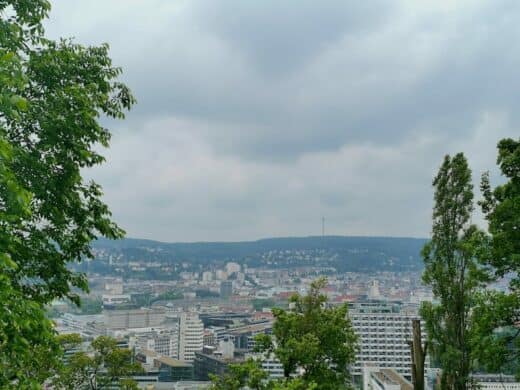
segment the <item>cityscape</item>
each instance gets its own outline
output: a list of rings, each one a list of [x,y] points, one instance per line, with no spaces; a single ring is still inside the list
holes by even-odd
[[[419,260],[406,262],[407,271],[401,270],[400,262],[391,251],[395,250],[391,239],[387,239],[389,252],[379,252],[382,264],[391,264],[387,271],[341,272],[330,266],[338,257],[337,253],[322,248],[293,250],[272,250],[255,254],[257,258],[265,260],[254,267],[247,265],[246,259],[252,260],[254,253],[228,262],[218,258],[194,266],[193,262],[164,258],[164,244],[151,241],[127,240],[119,246],[114,243],[95,243],[95,257],[86,267],[103,271],[88,273],[90,292],[82,297],[83,306],[78,308],[67,302],[54,301],[51,309],[59,334],[80,334],[84,342],[81,348],[87,348],[88,341],[100,336],[110,336],[120,340],[124,347],[131,349],[145,372],[133,378],[144,388],[167,389],[196,389],[211,388],[210,375],[224,375],[230,365],[238,364],[252,358],[261,361],[261,365],[271,378],[283,378],[283,367],[276,358],[255,351],[255,339],[260,334],[272,334],[273,321],[272,307],[289,308],[289,297],[295,294],[305,295],[312,281],[325,276],[328,284],[322,291],[327,297],[330,305],[348,305],[348,315],[359,338],[359,348],[355,362],[350,368],[355,383],[368,385],[373,381],[383,381],[385,388],[402,382],[401,389],[411,388],[411,357],[409,344],[412,338],[412,320],[420,319],[419,308],[422,301],[434,302],[432,291],[421,280],[422,271],[414,270]],[[499,383],[513,389],[517,385],[513,375],[480,374],[475,376],[482,388],[492,389]],[[379,238],[361,238],[365,245],[348,251],[354,259],[360,252],[369,260]],[[299,239],[300,243],[335,240],[356,242],[359,238],[310,237]],[[432,388],[437,372],[427,359],[425,367]],[[393,239],[407,242],[412,252],[422,240],[410,239]],[[497,290],[507,290],[508,281],[507,277],[494,285]],[[145,279],[143,275],[170,275],[159,279]],[[135,253],[149,253],[140,261]],[[195,251],[192,256],[197,260],[200,254]]]
[[[520,53],[520,2],[511,0],[378,0],[364,1],[342,0],[0,0],[0,390],[520,390],[520,117],[518,113]]]

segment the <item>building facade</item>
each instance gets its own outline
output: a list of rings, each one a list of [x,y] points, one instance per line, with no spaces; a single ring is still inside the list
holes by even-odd
[[[411,379],[411,353],[409,343],[412,338],[412,319],[419,319],[418,306],[405,306],[401,304],[376,301],[350,303],[349,314],[355,332],[358,336],[360,350],[356,356],[356,361],[351,370],[353,377],[361,377],[363,366],[374,366],[393,369],[407,379]],[[429,365],[429,357],[425,363],[425,370]],[[425,331],[423,330],[422,335],[425,341]]]
[[[203,350],[204,332],[204,326],[197,313],[181,313],[179,316],[179,359],[184,361],[191,362],[195,359],[195,352]]]
[[[104,321],[108,329],[121,329],[144,328],[152,327],[161,325],[165,318],[165,309],[155,309],[157,308],[150,309],[146,308],[146,309],[116,310],[104,310]]]
[[[232,296],[233,292],[233,285],[232,281],[222,281],[220,285],[220,294],[221,298],[228,298]]]
[[[473,378],[477,383],[479,389],[486,390],[520,390],[520,382],[513,375],[497,374],[485,374],[481,375],[474,375]]]

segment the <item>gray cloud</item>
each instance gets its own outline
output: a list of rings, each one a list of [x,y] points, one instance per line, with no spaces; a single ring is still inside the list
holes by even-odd
[[[514,106],[518,99],[520,52],[517,48],[520,26],[515,20],[520,4],[514,1],[449,2],[411,1],[394,2],[288,1],[249,2],[225,0],[199,1],[71,1],[55,3],[47,29],[51,36],[74,36],[82,43],[110,42],[115,63],[124,67],[124,79],[133,88],[139,103],[124,122],[114,124],[113,147],[107,152],[108,164],[89,173],[102,183],[115,216],[132,236],[174,240],[222,240],[251,239],[265,236],[319,234],[322,214],[327,218],[327,231],[332,234],[371,234],[423,236],[428,234],[431,203],[431,180],[444,153],[466,151],[476,175],[494,166],[496,141],[503,136],[518,136],[519,119]]]

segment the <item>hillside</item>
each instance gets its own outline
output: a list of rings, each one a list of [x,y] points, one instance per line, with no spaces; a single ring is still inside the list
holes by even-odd
[[[93,246],[100,257],[116,256],[123,261],[156,261],[170,263],[187,262],[193,265],[204,266],[227,261],[234,261],[252,266],[291,267],[306,265],[332,266],[341,271],[364,271],[387,270],[391,271],[410,270],[418,270],[422,268],[422,262],[420,258],[420,251],[426,240],[413,238],[376,237],[330,236],[320,237],[313,236],[309,237],[271,238],[254,241],[240,242],[217,242],[171,243],[129,238],[115,241],[101,240],[94,242]]]

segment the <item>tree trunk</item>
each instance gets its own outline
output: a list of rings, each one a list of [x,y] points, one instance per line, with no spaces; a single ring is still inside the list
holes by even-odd
[[[413,336],[411,344],[412,374],[412,378],[413,386],[414,390],[424,390],[425,386],[424,381],[424,364],[427,352],[427,343],[425,342],[424,346],[422,346],[421,339],[421,328],[419,319],[413,319],[412,324]]]

